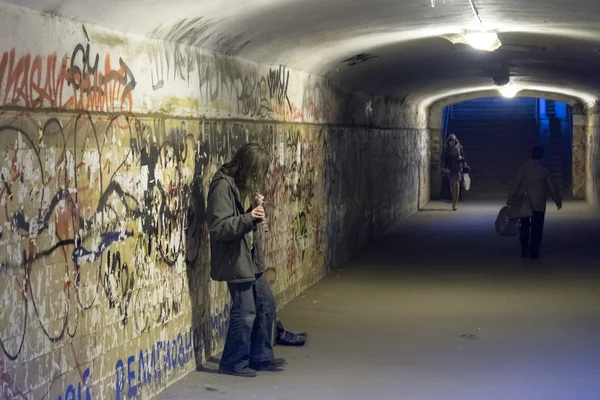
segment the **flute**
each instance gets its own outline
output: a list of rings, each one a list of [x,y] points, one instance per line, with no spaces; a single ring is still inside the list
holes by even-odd
[[[259,222],[260,222],[259,226],[262,226],[264,234],[268,232],[268,228],[266,222],[266,208],[264,208],[265,202],[261,200],[257,200],[259,199],[261,195],[259,191],[257,191],[256,193],[257,203],[258,201],[258,206],[263,206],[263,207],[265,214],[265,218],[260,220]]]

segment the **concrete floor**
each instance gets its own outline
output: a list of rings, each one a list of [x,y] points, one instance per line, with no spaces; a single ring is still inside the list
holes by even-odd
[[[600,220],[584,203],[570,203],[560,212],[549,206],[542,258],[536,262],[521,260],[517,238],[496,237],[493,226],[499,204],[462,205],[456,213],[448,211],[448,204],[433,204],[403,223],[383,241],[354,262],[333,273],[285,307],[279,314],[285,327],[292,331],[309,331],[309,341],[304,348],[276,347],[276,356],[287,358],[289,364],[283,372],[265,372],[252,379],[231,377],[203,372],[192,373],[159,395],[158,399],[303,399],[500,400],[599,400],[600,393]]]

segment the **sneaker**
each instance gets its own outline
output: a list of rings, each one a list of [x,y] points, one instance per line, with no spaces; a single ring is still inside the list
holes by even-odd
[[[232,371],[220,368],[219,369],[219,373],[229,375],[243,377],[256,377],[257,375],[256,370],[253,369],[248,367],[246,367],[238,371]]]
[[[251,368],[252,368],[257,371],[274,371],[279,369],[283,366],[287,364],[287,363],[284,359],[278,358],[280,359],[274,359],[270,361],[254,363],[250,363]]]

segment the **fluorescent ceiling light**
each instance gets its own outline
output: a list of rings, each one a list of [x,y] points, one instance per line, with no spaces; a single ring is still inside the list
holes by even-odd
[[[466,43],[475,49],[486,51],[493,51],[500,47],[501,43],[498,38],[496,32],[490,31],[477,31],[473,32],[467,32],[464,36]]]
[[[498,90],[503,97],[508,98],[514,98],[520,90],[513,85],[507,85],[499,88]]]

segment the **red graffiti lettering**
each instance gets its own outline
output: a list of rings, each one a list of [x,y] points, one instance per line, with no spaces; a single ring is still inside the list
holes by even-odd
[[[132,92],[136,84],[134,76],[123,60],[119,58],[119,69],[112,68],[110,54],[105,55],[104,71],[94,68],[75,65],[81,61],[85,65],[90,50],[82,60],[65,56],[59,62],[56,53],[45,56],[26,54],[17,58],[15,49],[3,53],[0,63],[0,106],[20,107],[29,109],[46,108],[95,111],[100,112],[113,112],[132,111]]]

